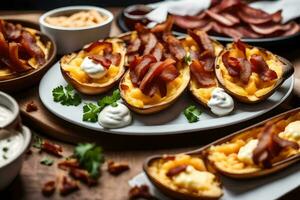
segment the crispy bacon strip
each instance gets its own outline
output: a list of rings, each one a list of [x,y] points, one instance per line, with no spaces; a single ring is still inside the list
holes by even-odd
[[[171,32],[172,27],[174,22],[174,20],[173,16],[169,16],[166,21],[166,22],[157,25],[153,28],[151,30],[152,33],[160,33],[165,32],[163,33],[170,32]]]
[[[106,53],[111,53],[113,52],[113,48],[112,43],[99,40],[97,41],[96,41],[92,43],[83,49],[87,52],[89,52],[95,48],[101,46],[101,47],[105,52]]]
[[[23,30],[22,33],[22,37],[21,44],[22,46],[30,56],[35,58],[37,61],[39,65],[43,65],[46,61],[45,55],[41,48],[37,45],[35,37],[30,33],[27,31]]]
[[[274,24],[268,24],[258,25],[250,24],[251,29],[255,32],[262,35],[269,35],[274,34],[279,32],[283,33],[291,29],[293,25],[290,23],[284,25]]]
[[[199,47],[201,49],[206,51],[213,56],[214,56],[214,48],[212,42],[208,36],[205,32],[196,30],[192,31],[193,30],[188,30],[188,34],[193,38]]]
[[[295,22],[291,22],[291,26],[292,26],[289,30],[284,33],[283,36],[288,36],[293,35],[299,32],[300,32],[300,25],[299,24]]]
[[[260,78],[264,81],[268,82],[278,78],[276,72],[269,68],[267,64],[264,60],[262,56],[258,55],[252,55],[250,59],[251,64],[252,62],[253,71],[259,74]]]
[[[165,37],[165,41],[167,44],[168,48],[170,52],[176,59],[180,61],[185,57],[186,53],[186,52],[183,46],[179,40],[177,38],[170,34],[167,34]]]
[[[194,77],[199,85],[202,86],[206,87],[215,86],[216,84],[213,73],[205,71],[204,68],[203,63],[198,60],[193,60],[193,61],[190,66],[192,76]]]
[[[253,153],[253,159],[254,163],[258,165],[261,164],[265,167],[268,168],[272,166],[271,160],[279,154],[282,149],[289,147],[296,149],[299,149],[299,145],[297,143],[279,138],[278,133],[282,131],[283,131],[283,129],[278,127],[274,122],[270,122],[265,125],[265,126],[259,136],[259,140],[258,144]]]
[[[14,71],[18,72],[22,72],[27,71],[32,69],[29,65],[25,64],[25,62],[19,59],[19,53],[18,55],[19,45],[17,43],[13,42],[12,42],[8,44],[9,48],[9,60],[5,60],[7,61],[7,66]],[[3,58],[2,61],[4,61]]]
[[[159,42],[158,42],[155,47],[152,51],[151,53],[156,59],[156,61],[160,61],[162,59],[162,55],[164,50],[164,46]]]
[[[116,66],[119,66],[121,61],[122,57],[121,53],[114,52],[116,53],[106,53],[105,52],[104,57],[112,62],[110,63]]]
[[[166,175],[169,177],[172,177],[179,174],[180,173],[185,171],[188,165],[181,165],[177,166],[173,168],[172,168],[168,171]]]
[[[239,32],[239,31],[232,27],[228,27],[216,22],[216,23],[213,24],[213,30],[216,32],[220,34],[227,35],[233,38],[234,39],[238,39],[243,37],[243,34]]]
[[[222,55],[222,61],[225,67],[227,68],[229,75],[234,77],[239,76],[240,69],[238,65],[238,60],[236,58],[230,57],[229,58],[230,53],[231,52],[227,51]]]
[[[93,55],[89,55],[88,58],[93,60],[95,63],[99,63],[100,64],[107,69],[109,69],[110,65],[111,66],[112,63],[113,62],[103,56],[94,54]]]
[[[108,169],[107,169],[110,174],[114,175],[118,175],[130,169],[129,165],[128,164],[116,163],[113,161],[109,161],[108,164]]]
[[[127,53],[130,53],[128,54],[136,52],[140,49],[141,45],[141,40],[138,38],[137,38],[133,40],[130,40],[129,44],[127,46]]]
[[[179,73],[177,69],[174,65],[169,65],[165,67],[165,68],[160,75],[160,79],[167,83],[168,82],[172,81],[178,77],[179,75]]]
[[[211,11],[209,10],[207,10],[205,11],[207,15],[214,19],[216,21],[226,26],[233,26],[238,23],[236,20],[232,20],[232,17],[228,18],[227,19],[226,15],[219,14]]]
[[[208,25],[209,21],[208,19],[192,19],[186,16],[174,16],[174,24],[181,28],[186,29],[190,29],[201,28],[201,29],[207,25]]]
[[[260,24],[264,24],[270,22],[280,22],[281,20],[281,13],[282,11],[280,10],[275,13],[270,15],[266,13],[264,13],[268,15],[264,16],[260,16],[258,15],[252,16],[251,14],[247,13],[247,11],[250,7],[252,9],[251,7],[247,6],[248,7],[242,6],[240,10],[237,13],[241,20],[242,20],[247,23],[252,24],[256,24],[256,25]]]
[[[158,41],[156,37],[153,33],[148,33],[147,36],[147,40],[145,41],[146,43],[145,48],[143,54],[143,55],[147,55],[148,54],[153,50],[156,45]]]

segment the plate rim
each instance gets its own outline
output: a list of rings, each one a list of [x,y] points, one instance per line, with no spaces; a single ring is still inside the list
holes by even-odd
[[[144,126],[140,126],[145,128],[142,133],[137,131],[124,130],[120,129],[107,129],[100,126],[98,127],[89,126],[87,122],[83,124],[65,117],[64,115],[51,109],[49,105],[45,103],[43,98],[41,94],[42,94],[42,86],[47,76],[55,67],[59,67],[59,61],[53,65],[42,78],[40,82],[38,90],[40,99],[42,103],[47,109],[49,111],[57,117],[70,123],[77,126],[98,132],[101,134],[103,132],[111,134],[120,135],[143,136],[173,135],[196,132],[202,132],[207,131],[213,129],[225,127],[251,120],[256,117],[260,116],[272,110],[278,106],[282,103],[289,97],[293,90],[295,77],[293,75],[285,81],[291,80],[291,83],[287,91],[279,101],[275,103],[267,109],[261,110],[252,116],[246,118],[242,118],[239,120],[232,121],[228,123],[224,124],[220,124],[208,127],[202,128],[196,125],[198,124],[189,124],[192,126],[196,126],[185,130],[181,129],[174,129],[174,127],[182,126],[182,124],[171,124],[167,126],[172,126],[172,130],[167,132],[162,130],[163,131],[157,131],[153,132],[153,128],[158,128],[164,125]],[[216,120],[220,118],[216,118],[211,120]],[[62,76],[60,77],[64,80]]]

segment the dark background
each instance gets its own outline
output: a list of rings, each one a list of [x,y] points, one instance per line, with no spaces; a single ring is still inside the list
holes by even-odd
[[[64,6],[79,5],[92,5],[101,7],[110,6],[115,6],[119,7],[126,6],[128,5],[141,3],[142,4],[160,1],[158,0],[0,0],[0,10],[49,10],[55,8]]]

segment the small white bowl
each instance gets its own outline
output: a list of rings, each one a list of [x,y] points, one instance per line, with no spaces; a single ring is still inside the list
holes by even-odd
[[[112,22],[114,18],[112,13],[105,9],[93,6],[71,6],[67,7],[64,7],[52,10],[42,15],[39,20],[40,27],[42,32],[48,35],[53,38],[56,43],[57,47],[57,53],[60,55],[67,54],[81,49],[85,45],[91,42],[108,37],[110,32]],[[90,10],[95,10],[102,14],[108,16],[107,20],[102,23],[93,26],[83,27],[75,27],[77,28],[55,26],[47,23],[45,20],[48,17],[55,16],[68,15],[76,12],[83,11],[87,11]]]
[[[2,92],[0,92],[0,106],[4,106],[10,110],[13,114],[11,119],[5,126],[0,128],[0,134],[3,134],[8,131],[13,134],[16,131],[23,136],[24,140],[22,145],[19,146],[19,153],[15,155],[11,159],[10,161],[0,166],[0,191],[6,188],[14,179],[19,173],[21,169],[23,162],[23,158],[28,149],[29,149],[31,142],[32,135],[30,131],[27,127],[23,126],[22,126],[19,113],[19,107],[15,100],[13,98],[6,94]]]

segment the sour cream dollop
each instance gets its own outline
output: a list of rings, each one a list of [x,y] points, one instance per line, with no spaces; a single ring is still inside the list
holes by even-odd
[[[105,128],[120,128],[128,125],[131,123],[132,119],[129,109],[123,104],[119,102],[117,102],[117,106],[114,107],[110,105],[105,107],[99,114],[98,117],[98,123]]]
[[[83,61],[80,66],[83,71],[90,77],[94,79],[99,79],[106,75],[107,71],[107,69],[99,63],[95,63],[93,60],[88,57],[85,57]]]
[[[218,87],[213,90],[212,95],[208,103],[208,107],[210,108],[213,113],[219,116],[223,116],[229,114],[234,108],[234,102],[231,96],[227,94],[224,90],[224,89]]]
[[[288,124],[285,128],[284,132],[280,133],[279,136],[285,138],[295,140],[297,141],[300,140],[300,120],[295,121]]]

